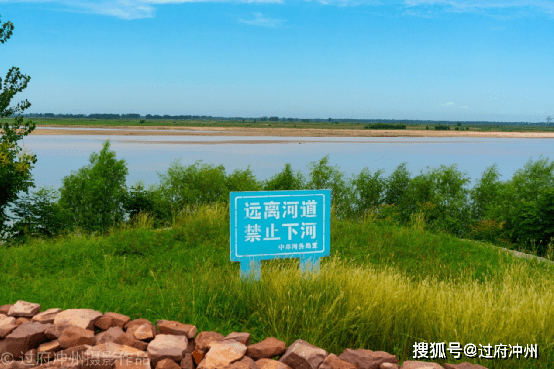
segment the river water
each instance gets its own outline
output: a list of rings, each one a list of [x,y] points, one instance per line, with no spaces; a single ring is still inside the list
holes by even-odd
[[[459,170],[466,173],[474,182],[488,166],[497,164],[503,180],[508,179],[531,158],[536,159],[541,155],[554,159],[554,139],[498,138],[475,138],[397,137],[349,138],[344,137],[314,138],[305,137],[295,138],[253,136],[176,136],[172,135],[162,136],[122,136],[115,129],[113,134],[104,136],[96,135],[30,135],[22,140],[24,147],[37,155],[38,160],[32,172],[37,187],[48,186],[59,188],[63,178],[87,164],[91,153],[100,151],[105,140],[111,140],[111,149],[116,152],[118,159],[125,159],[129,170],[126,184],[131,185],[140,179],[147,185],[159,183],[156,172],[165,173],[173,160],[180,159],[183,165],[194,164],[198,159],[208,164],[223,165],[229,173],[238,168],[245,169],[249,165],[258,179],[266,179],[282,170],[286,162],[292,164],[293,169],[308,173],[310,163],[329,155],[330,165],[336,165],[347,175],[357,174],[366,166],[373,172],[382,168],[386,176],[404,161],[414,176],[427,167],[456,164]]]

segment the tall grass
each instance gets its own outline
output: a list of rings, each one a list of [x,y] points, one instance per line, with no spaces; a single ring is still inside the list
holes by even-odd
[[[360,221],[332,218],[331,257],[322,260],[320,273],[316,276],[301,277],[297,259],[262,261],[262,277],[260,282],[245,283],[240,280],[239,264],[229,262],[229,213],[226,205],[191,206],[177,217],[174,226],[166,230],[151,229],[147,216],[137,219],[134,225],[111,230],[110,236],[95,237],[75,234],[54,240],[33,240],[23,246],[0,247],[0,304],[13,303],[19,299],[40,303],[43,308],[92,308],[103,312],[112,311],[128,315],[132,318],[168,319],[196,325],[200,331],[217,331],[225,335],[234,330],[251,332],[254,343],[273,335],[288,344],[299,338],[339,355],[346,348],[361,348],[386,351],[398,355],[401,361],[412,359],[413,345],[417,342],[451,342],[482,344],[539,344],[539,359],[473,359],[462,356],[462,360],[481,364],[488,368],[549,368],[554,366],[554,267],[548,263],[514,258],[487,245],[458,239],[446,234],[433,234],[421,229],[416,218],[412,228],[380,222],[369,216]],[[446,352],[449,362],[457,362]]]

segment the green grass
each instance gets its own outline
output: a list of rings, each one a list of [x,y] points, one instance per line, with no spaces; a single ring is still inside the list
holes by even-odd
[[[213,205],[200,208],[179,218],[170,230],[153,230],[144,217],[140,225],[113,230],[109,236],[93,237],[73,235],[50,241],[36,240],[19,247],[0,247],[0,305],[22,300],[40,303],[43,308],[91,308],[103,312],[114,311],[136,318],[176,320],[197,326],[199,331],[217,331],[225,335],[233,331],[247,331],[253,335],[252,343],[273,335],[289,344],[300,338],[338,355],[346,348],[361,348],[397,354],[401,361],[411,360],[414,342],[452,342],[483,344],[539,344],[539,359],[461,359],[490,368],[554,368],[554,267],[547,263],[515,258],[486,245],[449,236],[376,222],[369,217],[357,222],[332,219],[331,257],[322,259],[319,276],[300,276],[297,259],[262,261],[262,281],[244,284],[239,277],[239,264],[229,262],[229,215],[226,205]],[[431,360],[443,364],[445,360]],[[450,357],[446,362],[457,362]]]

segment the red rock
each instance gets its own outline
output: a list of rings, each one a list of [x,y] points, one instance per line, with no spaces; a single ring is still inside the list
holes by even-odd
[[[117,369],[151,369],[151,366],[149,360],[143,360],[145,361],[137,362],[131,362],[127,363],[126,361],[116,361],[114,367],[112,368]]]
[[[387,362],[394,364],[398,364],[398,360],[395,356],[385,352],[381,351],[374,351],[362,349],[353,350],[346,348],[342,354],[337,357],[342,360],[350,363],[359,366],[359,369],[379,369],[379,367],[382,363]]]
[[[270,359],[265,358],[258,360],[255,362],[259,369],[292,369],[291,367],[279,361],[272,360]]]
[[[4,305],[0,306],[0,314],[7,315],[9,311],[9,309],[14,305],[9,304],[8,305]]]
[[[159,334],[148,344],[147,351],[151,360],[151,364],[154,368],[159,361],[168,358],[176,362],[180,362],[183,358],[187,348],[188,341],[186,336],[180,336]]]
[[[228,367],[232,362],[240,360],[245,354],[247,350],[246,346],[241,343],[234,341],[221,341],[217,342],[212,342],[209,350],[199,365],[197,369],[219,369]]]
[[[89,347],[83,354],[83,359],[88,365],[94,369],[101,369],[112,368],[118,360],[119,361],[127,363],[132,362],[143,362],[149,359],[146,352],[127,346],[110,343],[106,343],[97,346]]]
[[[63,310],[56,308],[52,308],[54,309],[49,309],[43,312],[41,312],[35,315],[31,320],[35,322],[39,322],[44,324],[49,323],[53,324],[54,323],[54,319],[57,314]]]
[[[113,326],[104,331],[99,333],[95,335],[96,345],[109,342],[113,342],[120,336],[125,334],[125,333],[122,328],[121,328],[117,326]]]
[[[281,362],[295,369],[317,369],[328,355],[326,351],[310,344],[302,340],[297,340],[290,346],[279,360]]]
[[[448,363],[444,364],[444,369],[487,369],[487,368],[478,364],[472,364],[468,362],[462,362],[464,363],[454,364],[450,364]]]
[[[69,326],[67,325],[53,325],[48,329],[47,329],[45,333],[48,340],[54,340],[58,339]]]
[[[14,330],[17,328],[16,322],[16,318],[14,317],[9,317],[3,314],[0,314],[0,338],[3,338],[9,334]]]
[[[160,333],[165,334],[180,335],[184,335],[189,339],[193,338],[196,334],[197,330],[196,326],[182,323],[176,321],[158,320],[157,325]]]
[[[250,344],[250,337],[251,337],[250,333],[244,332],[232,332],[225,337],[225,340],[231,339],[241,343],[247,346],[251,345]]]
[[[229,366],[229,369],[259,369],[258,366],[254,360],[247,356],[244,356],[242,359],[233,363]]]
[[[60,346],[65,349],[76,346],[83,345],[95,345],[96,341],[94,336],[94,332],[77,326],[71,326],[66,329],[58,339]]]
[[[58,341],[57,340],[55,341],[46,342],[40,345],[37,349],[38,352],[53,352],[60,351],[62,348]]]
[[[394,364],[386,362],[380,364],[379,369],[399,369],[399,365],[398,364]]]
[[[164,359],[160,361],[159,361],[156,366],[155,368],[158,369],[181,369],[179,365],[174,361],[170,359]]]
[[[430,362],[414,361],[404,361],[401,367],[401,369],[443,369],[443,367],[439,364]]]
[[[110,312],[106,313],[100,318],[95,322],[95,326],[100,329],[105,331],[112,327],[118,327],[123,329],[124,325],[130,321],[130,317],[121,314]]]
[[[185,353],[184,357],[183,358],[180,363],[180,368],[183,369],[194,369],[195,367],[193,362],[193,358],[191,353]]]
[[[5,315],[16,317],[16,318],[21,317],[26,317],[31,318],[39,312],[41,307],[39,304],[26,302],[19,299],[15,304],[11,306],[7,314]]]
[[[22,324],[31,322],[31,319],[26,318],[22,317],[20,317],[16,319],[15,325],[18,326],[22,325]]]
[[[54,320],[54,325],[67,325],[80,327],[87,330],[95,330],[95,323],[103,314],[99,312],[91,309],[68,309],[57,314]]]
[[[274,337],[269,337],[258,343],[254,344],[248,346],[246,355],[256,360],[263,358],[271,358],[283,354],[286,350],[286,346],[285,342],[279,340]]]
[[[23,357],[26,352],[32,349],[36,349],[39,345],[47,340],[45,332],[52,324],[30,323],[24,323],[11,332],[10,334],[6,336],[4,340],[0,341],[0,353],[8,353],[17,359]]]
[[[321,364],[319,368],[320,369],[357,369],[356,365],[347,362],[340,359],[335,355],[333,354],[329,354]]]
[[[150,340],[154,338],[156,334],[156,327],[152,323],[148,322],[148,323],[138,325],[134,325],[128,328],[126,331],[127,334],[132,334],[135,339],[140,340]]]
[[[186,352],[191,354],[195,351],[196,347],[195,340],[194,338],[190,338],[192,339],[188,339],[187,350]]]
[[[205,351],[204,350],[196,349],[195,350],[192,354],[192,358],[193,357],[196,364],[198,365],[203,360],[205,353]]]
[[[126,345],[137,349],[145,351],[147,349],[148,343],[141,341],[137,340],[130,334],[124,333],[126,334],[120,335],[112,342],[114,343],[122,345]]]
[[[126,331],[130,328],[137,325],[150,324],[152,324],[149,320],[141,318],[140,319],[130,320],[129,322],[125,323],[123,328]]]
[[[224,336],[216,332],[211,332],[208,331],[204,332],[200,332],[196,338],[195,339],[195,345],[196,349],[199,349],[203,351],[207,351],[211,342],[223,340]]]

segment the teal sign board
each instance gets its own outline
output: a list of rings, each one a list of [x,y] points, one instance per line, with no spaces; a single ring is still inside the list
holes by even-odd
[[[241,278],[253,277],[257,281],[261,276],[261,260],[267,260],[279,258],[300,258],[300,267],[303,272],[308,271],[317,272],[319,268],[319,257],[330,256],[330,190],[316,190],[312,191],[270,191],[248,192],[230,192],[230,261],[240,262]]]

